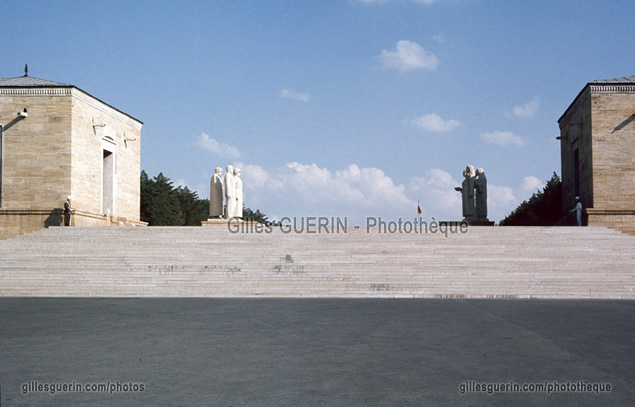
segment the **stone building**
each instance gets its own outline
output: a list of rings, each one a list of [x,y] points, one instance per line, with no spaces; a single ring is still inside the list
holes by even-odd
[[[574,207],[576,195],[581,198],[581,203],[588,213],[588,225],[604,225],[631,232],[635,231],[635,75],[616,79],[595,81],[587,84],[577,96],[558,121],[560,129],[563,213]]]
[[[146,226],[140,219],[140,133],[142,122],[94,97],[75,86],[30,77],[26,74],[21,77],[0,79],[0,238],[62,224],[62,208],[69,194],[74,211],[71,224],[79,226],[106,225]]]

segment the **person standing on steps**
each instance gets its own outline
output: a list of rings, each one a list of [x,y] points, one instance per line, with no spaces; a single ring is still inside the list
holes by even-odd
[[[577,224],[578,226],[582,226],[582,213],[583,209],[580,201],[580,197],[578,195],[575,199],[576,203],[573,209],[568,212],[576,212],[576,216]]]
[[[68,198],[64,204],[64,226],[70,226],[71,216],[73,210],[71,207],[71,197],[70,195],[66,197]]]

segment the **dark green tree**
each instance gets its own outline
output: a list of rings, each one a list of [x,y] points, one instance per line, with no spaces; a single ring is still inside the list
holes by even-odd
[[[142,171],[141,178],[141,220],[149,223],[150,226],[179,226],[184,225],[185,219],[181,207],[178,194],[169,178],[160,173],[152,179],[149,179],[145,171]]]
[[[523,202],[509,215],[498,224],[501,226],[551,226],[556,224],[562,216],[562,198],[561,194],[562,186],[560,179],[554,171],[552,178],[547,183],[543,191],[536,191],[529,200]]]
[[[262,224],[275,226],[279,224],[274,221],[270,221],[266,215],[258,210],[254,211],[247,207],[243,207],[243,220],[248,221],[252,221],[262,223]]]
[[[184,218],[184,226],[200,226],[201,222],[208,219],[209,215],[209,200],[205,199],[200,199],[195,191],[191,191],[187,186],[183,187],[178,187],[176,191],[177,193],[180,205]]]

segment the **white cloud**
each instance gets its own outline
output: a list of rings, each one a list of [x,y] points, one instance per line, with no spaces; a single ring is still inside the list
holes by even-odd
[[[494,132],[481,133],[480,138],[489,143],[494,144],[500,146],[512,146],[510,145],[522,146],[525,144],[523,140],[520,136],[514,135],[513,133],[509,132],[494,131]]]
[[[411,180],[408,190],[409,196],[419,199],[425,218],[434,217],[438,220],[462,220],[462,207],[461,194],[453,189],[457,186],[461,186],[463,179],[457,171],[457,179],[447,172],[440,169],[426,170],[424,177],[416,177]],[[495,221],[499,221],[508,215],[522,202],[517,196],[527,196],[527,188],[531,185],[536,185],[537,178],[531,176],[523,178],[523,184],[516,186],[506,186],[488,183],[488,218]]]
[[[235,161],[233,167],[241,169],[245,192],[245,205],[253,209],[258,209],[270,215],[270,219],[280,219],[275,214],[288,217],[333,216],[347,219],[349,225],[366,225],[366,216],[381,217],[385,220],[411,220],[415,218],[418,199],[423,212],[422,217],[429,220],[433,217],[437,220],[462,220],[461,194],[453,189],[464,181],[460,174],[461,170],[456,171],[456,178],[446,171],[437,168],[426,170],[423,176],[411,178],[407,186],[396,183],[379,168],[363,167],[353,164],[341,169],[333,170],[314,164],[290,162],[280,168],[268,169],[256,165]],[[545,187],[535,176],[523,177],[522,183],[511,187],[494,184],[488,184],[488,218],[497,222],[512,212],[522,202],[517,196],[527,198],[539,187]],[[206,198],[209,193],[207,185],[198,184],[196,190],[201,198]],[[174,184],[186,186],[185,180],[179,179]]]
[[[350,165],[345,169],[332,172],[326,168],[322,168],[314,164],[309,165],[293,162],[287,164],[287,168],[291,169],[292,173],[286,177],[287,184],[300,196],[314,204],[327,205],[332,204],[339,205],[343,203],[368,208],[388,205],[390,207],[408,205],[412,203],[404,194],[405,186],[397,185],[378,168],[361,168],[354,164]]]
[[[453,130],[461,126],[463,124],[457,120],[444,120],[436,114],[432,114],[428,114],[411,120],[408,122],[413,126],[415,126],[428,131],[437,133],[444,132],[448,132]]]
[[[248,177],[250,181],[249,186],[255,188],[259,185],[264,185],[269,182],[270,177],[267,171],[261,167],[256,165],[236,165],[243,171],[241,172],[247,175],[240,174],[244,177]],[[280,188],[280,185],[275,185],[276,189]]]
[[[416,177],[411,180],[409,188],[412,195],[420,198],[420,204],[425,217],[435,217],[436,220],[442,220],[461,219],[462,211],[461,194],[453,189],[462,183],[457,181],[446,171],[439,169],[426,170],[424,177]]]
[[[349,224],[365,225],[367,216],[381,216],[384,220],[413,219],[416,215],[417,199],[423,211],[422,216],[429,220],[433,217],[437,220],[462,220],[461,194],[453,189],[463,181],[454,178],[450,173],[438,168],[425,171],[424,176],[412,178],[407,187],[397,184],[380,169],[371,167],[366,168],[353,164],[338,170],[330,170],[319,165],[290,162],[283,167],[273,170],[267,170],[257,165],[235,164],[241,169],[245,188],[245,203],[248,207],[257,208],[267,213],[276,213],[292,217],[323,216],[335,216],[348,219]],[[488,218],[498,221],[508,215],[520,203],[516,191],[521,197],[525,182],[523,186],[513,187],[488,184]],[[279,219],[272,215],[270,219]]]
[[[307,93],[301,93],[285,88],[279,92],[280,97],[291,99],[302,102],[308,102],[311,96]]]
[[[516,197],[511,187],[488,184],[487,190],[488,194],[487,200],[488,206],[488,219],[501,220],[517,207],[520,202]]]
[[[200,133],[202,134],[198,138],[197,145],[202,148],[210,151],[216,154],[221,157],[225,158],[234,159],[240,158],[241,154],[239,150],[236,148],[227,144],[222,143],[212,138],[206,133]]]
[[[539,106],[539,98],[537,97],[531,101],[523,105],[519,106],[513,106],[513,115],[517,117],[533,118],[538,110]]]
[[[538,190],[542,191],[545,185],[538,178],[533,176],[528,176],[530,177],[524,177],[523,179],[522,190],[533,194],[534,193]]]
[[[245,198],[246,206],[260,209],[265,212],[281,213],[285,216],[330,216],[347,217],[352,224],[365,224],[365,216],[392,216],[396,214],[395,219],[404,214],[416,213],[416,202],[407,197],[405,186],[397,184],[379,168],[365,168],[352,164],[345,168],[333,171],[315,164],[305,164],[291,161],[283,167],[272,170],[267,170],[257,165],[235,164],[241,168],[246,193]]]
[[[445,43],[445,38],[442,34],[438,34],[438,35],[433,36],[433,40],[434,40],[440,44]]]
[[[435,70],[438,64],[438,58],[433,54],[426,51],[425,49],[415,42],[402,40],[397,43],[394,51],[383,50],[380,56],[380,60],[386,68],[397,69],[403,71],[418,69],[428,69]]]

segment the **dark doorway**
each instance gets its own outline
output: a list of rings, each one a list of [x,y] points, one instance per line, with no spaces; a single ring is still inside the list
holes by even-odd
[[[575,148],[574,153],[573,159],[574,171],[574,184],[575,196],[580,196],[580,179],[579,158],[579,150]]]
[[[114,153],[103,149],[103,163],[102,186],[102,211],[104,214],[109,213],[114,215]]]

